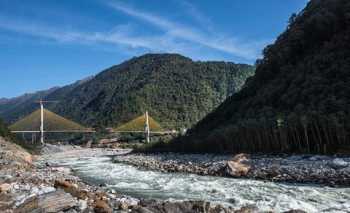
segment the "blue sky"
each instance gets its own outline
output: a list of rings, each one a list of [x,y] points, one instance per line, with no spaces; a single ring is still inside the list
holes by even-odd
[[[25,93],[68,84],[80,79],[96,74],[102,70],[132,57],[151,52],[161,53],[166,52],[182,54],[196,60],[212,60],[229,61],[253,64],[260,55],[263,48],[268,44],[273,42],[276,38],[286,27],[290,15],[304,8],[308,0],[176,0],[4,0],[0,0],[0,71],[1,75],[0,90],[0,97],[13,97]]]

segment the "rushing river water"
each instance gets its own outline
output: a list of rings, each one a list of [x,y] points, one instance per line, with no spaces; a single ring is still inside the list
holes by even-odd
[[[55,164],[72,168],[80,178],[88,182],[96,184],[106,184],[109,188],[114,189],[120,193],[139,198],[147,198],[167,200],[204,200],[232,206],[236,208],[251,204],[256,206],[262,210],[272,210],[278,212],[294,209],[300,209],[310,212],[350,212],[350,188],[341,188],[321,187],[309,185],[297,185],[258,181],[243,179],[237,179],[218,177],[200,176],[191,174],[171,173],[165,173],[140,170],[130,165],[112,163],[111,157],[68,157],[49,160]]]

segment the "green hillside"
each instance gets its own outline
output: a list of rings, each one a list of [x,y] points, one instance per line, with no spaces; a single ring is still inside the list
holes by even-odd
[[[145,114],[134,119],[127,123],[120,126],[115,129],[117,131],[144,131],[145,129],[145,127],[146,119]],[[163,131],[163,130],[158,122],[156,122],[150,115],[149,117],[149,121],[150,131]]]
[[[9,130],[2,120],[0,118],[0,137],[2,137],[6,138],[11,137],[10,131]]]
[[[59,100],[60,102],[45,105],[49,110],[65,117],[76,121],[87,126],[108,127],[114,127],[119,126],[135,118],[147,110],[162,127],[167,129],[189,127],[197,122],[226,99],[227,97],[240,90],[246,79],[254,74],[255,67],[249,65],[226,62],[197,62],[177,54],[147,54],[130,60],[105,70],[93,78],[78,84],[57,89],[41,98],[48,100]],[[17,107],[9,111],[3,109],[3,113],[0,113],[8,122],[20,119],[28,114],[28,109],[33,109],[33,103],[29,105],[21,105],[24,109]]]
[[[85,130],[88,129],[72,121],[66,119],[56,114],[45,109],[44,110],[44,130],[47,131],[55,131],[76,130]],[[21,120],[15,123],[9,127],[12,131],[38,131],[40,130],[41,120],[41,113],[40,109],[39,109],[29,115]]]
[[[9,99],[0,99],[0,116],[9,123],[13,123],[21,119],[34,111],[39,107],[37,101],[42,99],[45,100],[57,100],[59,101],[65,97],[74,89],[81,84],[91,79],[92,77],[84,79],[63,87],[55,87],[47,90],[39,91],[38,92],[25,94],[15,98]]]
[[[300,14],[291,16],[289,25],[284,33],[280,35],[275,43],[265,48],[263,60],[257,61],[256,74],[239,93],[235,94],[202,120],[184,137],[172,144],[172,150],[195,152],[273,152],[334,153],[342,147],[350,145],[350,12],[350,0],[311,0],[306,7]]]

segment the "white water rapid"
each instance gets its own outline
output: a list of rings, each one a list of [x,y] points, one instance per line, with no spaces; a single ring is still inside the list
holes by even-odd
[[[203,200],[226,205],[230,205],[237,208],[251,204],[257,206],[260,210],[280,212],[295,209],[300,209],[309,212],[350,212],[350,188],[336,188],[307,185],[286,184],[242,179],[237,179],[218,177],[200,176],[191,174],[171,173],[165,173],[140,170],[130,165],[112,163],[111,158],[106,156],[84,157],[77,157],[69,156],[57,158],[53,157],[46,160],[53,164],[72,168],[80,178],[90,183],[97,184],[104,184],[108,187],[117,191],[117,192],[138,198],[146,198],[168,200]]]

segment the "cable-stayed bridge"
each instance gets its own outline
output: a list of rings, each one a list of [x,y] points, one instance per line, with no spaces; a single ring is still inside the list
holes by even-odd
[[[41,100],[37,102],[40,104],[40,108],[29,115],[13,124],[9,127],[12,133],[32,133],[32,138],[36,133],[40,133],[40,140],[41,144],[45,144],[45,133],[93,133],[96,131],[94,129],[85,127],[75,122],[65,118],[48,110],[44,108],[44,103],[56,102],[58,101],[45,101]],[[116,128],[112,128],[110,132],[119,133],[144,133],[147,144],[150,142],[150,134],[158,135],[175,134],[178,132],[176,131],[166,131],[161,127],[159,123],[154,120],[146,110],[146,113]]]
[[[40,133],[40,140],[41,144],[44,144],[45,137],[45,133],[95,133],[95,129],[87,128],[77,123],[67,119],[48,110],[44,108],[44,103],[55,102],[58,101],[45,101],[41,100],[37,102],[40,104],[40,108],[29,115],[13,124],[9,127],[12,133],[30,133],[34,134],[36,133]]]

